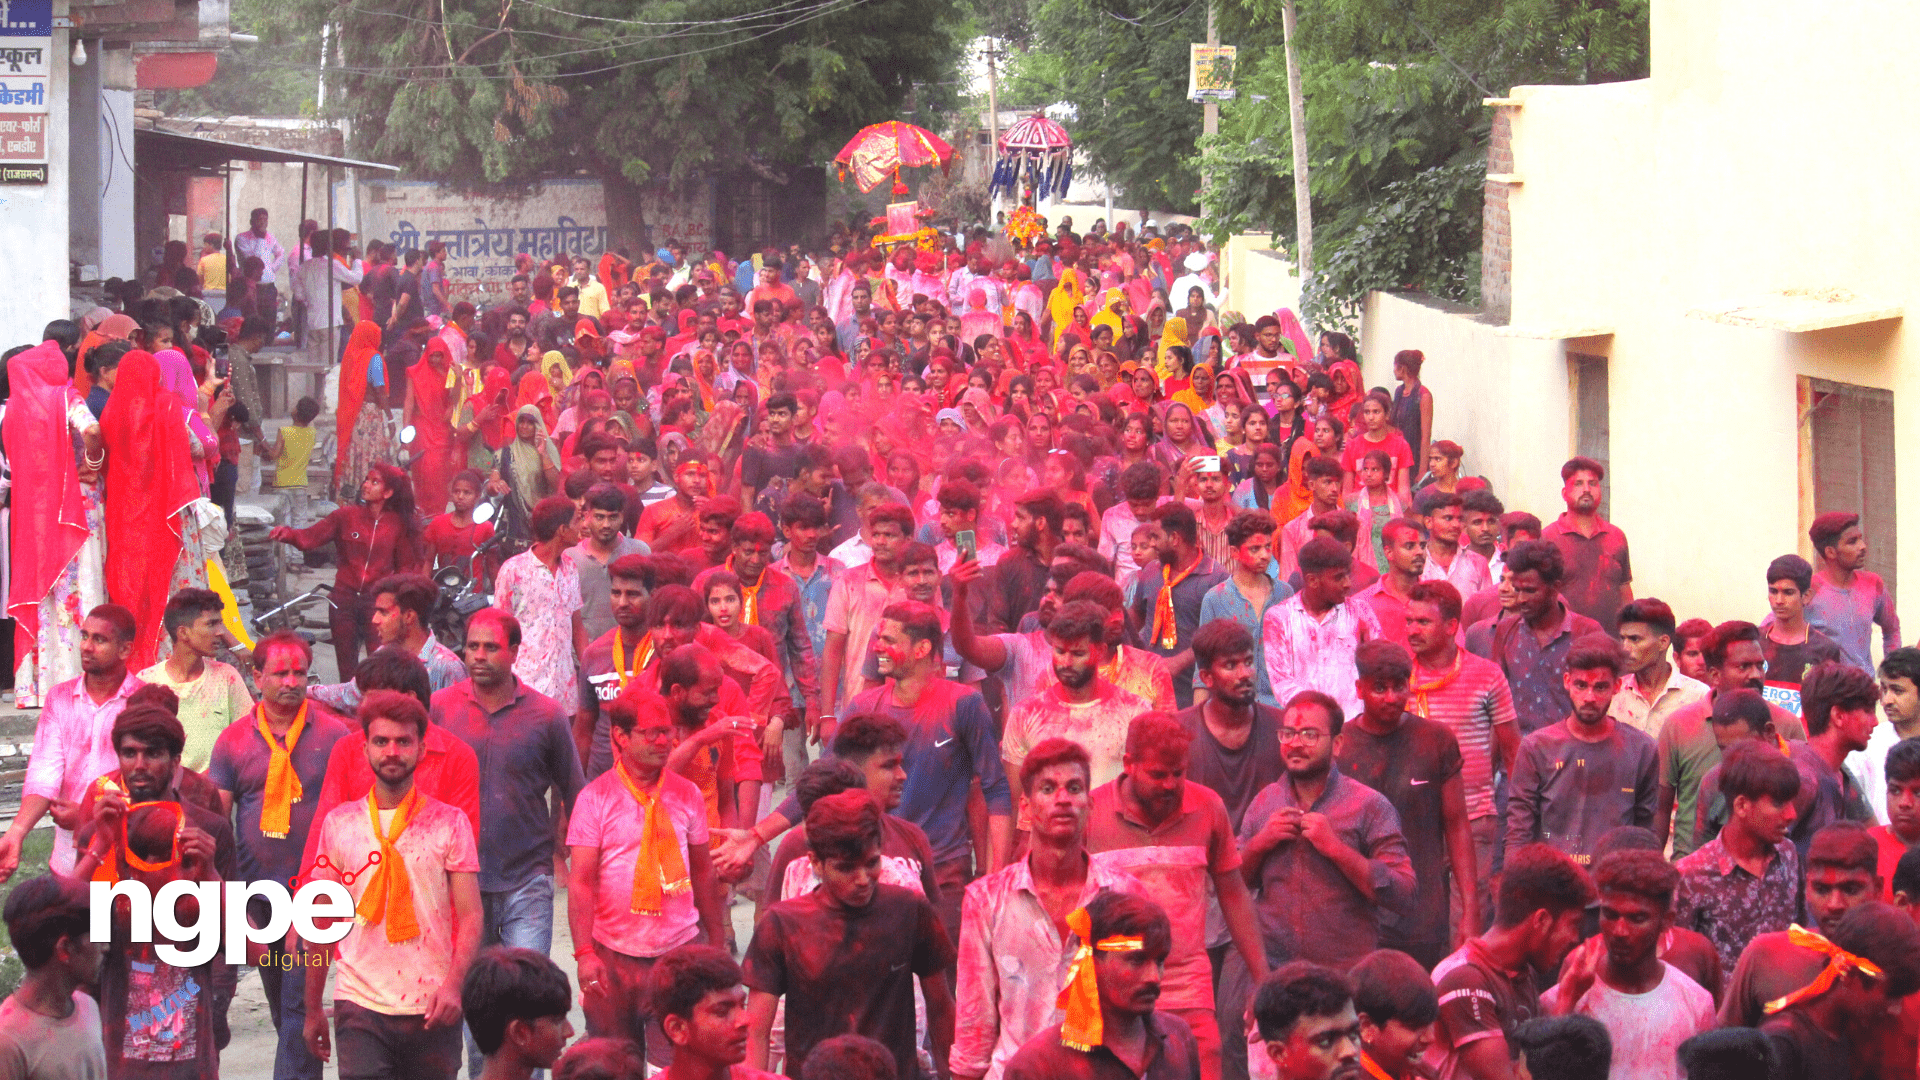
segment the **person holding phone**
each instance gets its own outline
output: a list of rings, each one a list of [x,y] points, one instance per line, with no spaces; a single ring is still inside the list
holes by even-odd
[[[972,558],[977,560],[983,568],[993,566],[1007,550],[1005,546],[991,541],[980,543],[977,529],[982,499],[982,495],[976,485],[964,479],[944,480],[936,497],[939,508],[938,519],[943,538],[935,547],[942,575],[950,572],[956,563]]]

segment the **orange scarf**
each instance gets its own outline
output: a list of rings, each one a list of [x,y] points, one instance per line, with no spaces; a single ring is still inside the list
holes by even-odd
[[[620,780],[642,809],[643,819],[639,849],[636,861],[630,908],[631,913],[653,916],[662,915],[666,897],[690,889],[690,880],[684,856],[667,811],[657,790],[650,794],[642,792],[625,768],[624,763],[616,757],[615,768]]]
[[[1093,954],[1095,950],[1110,952],[1135,952],[1145,947],[1141,938],[1108,937],[1092,944],[1091,918],[1086,908],[1080,907],[1070,913],[1066,920],[1068,927],[1082,942],[1075,955],[1065,984],[1055,1004],[1065,1012],[1060,1034],[1063,1045],[1084,1052],[1103,1044],[1103,1020]]]
[[[1783,997],[1767,1002],[1762,1010],[1765,1014],[1772,1015],[1803,1001],[1815,998],[1826,992],[1840,978],[1855,971],[1875,980],[1884,978],[1884,971],[1871,961],[1845,951],[1823,936],[1794,924],[1789,929],[1790,944],[1824,954],[1829,958],[1827,965],[1813,982]]]
[[[766,581],[764,568],[760,576],[752,586],[748,586],[743,577],[739,579],[742,597],[742,621],[744,625],[757,625],[757,596]],[[728,560],[728,567],[732,567],[732,559]]]
[[[369,883],[356,908],[356,915],[363,926],[385,922],[388,943],[399,943],[418,937],[421,932],[411,893],[411,885],[405,861],[397,848],[397,842],[424,800],[416,788],[409,791],[396,809],[391,836],[382,832],[375,791],[369,791],[366,803],[372,830],[379,844],[379,859],[373,870]]]
[[[1375,1080],[1397,1080],[1380,1067],[1366,1052],[1362,1051],[1359,1056],[1359,1061],[1363,1069]]]
[[[1164,583],[1157,598],[1152,631],[1153,640],[1163,649],[1173,649],[1177,641],[1177,627],[1172,590],[1194,572],[1202,558],[1197,557],[1186,569],[1174,575],[1166,567],[1162,567]]]
[[[304,700],[287,733],[284,744],[271,733],[263,705],[256,705],[256,728],[269,746],[270,756],[263,793],[259,828],[264,836],[277,839],[286,839],[290,829],[291,804],[300,801],[304,795],[303,786],[292,765],[290,755],[305,727],[308,708]]]
[[[1449,669],[1430,679],[1419,679],[1419,667],[1415,665],[1415,676],[1409,684],[1415,698],[1412,711],[1423,718],[1431,719],[1430,704],[1430,694],[1443,690],[1458,679],[1463,669],[1464,663],[1464,655],[1457,651],[1454,662]]]
[[[623,692],[632,674],[644,668],[653,651],[651,633],[643,636],[642,640],[636,647],[632,665],[628,665],[622,628],[616,628],[612,648],[615,670],[620,688]]]
[[[167,801],[130,803],[121,820],[119,837],[113,850],[100,860],[90,880],[116,884],[121,881],[120,861],[123,857],[131,870],[152,874],[170,871],[180,865],[179,839],[187,824],[187,817],[181,804]],[[128,825],[135,812],[149,807],[170,807],[177,817],[170,856],[165,862],[150,863],[134,853],[127,840]],[[96,793],[107,790],[126,791],[110,774],[98,780]]]

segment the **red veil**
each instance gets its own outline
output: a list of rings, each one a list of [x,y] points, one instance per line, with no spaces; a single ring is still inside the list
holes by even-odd
[[[340,483],[351,452],[355,427],[365,401],[371,358],[379,352],[382,338],[381,329],[377,323],[363,320],[355,326],[344,353],[340,374],[339,397],[336,421],[338,452],[333,475],[336,484]]]
[[[436,337],[429,341],[420,360],[408,369],[415,407],[412,423],[416,434],[413,467],[416,505],[426,516],[433,516],[443,512],[449,499],[449,486],[453,471],[453,441],[450,391],[446,385],[447,372],[436,371],[429,361],[436,352],[445,355],[451,367],[451,353],[444,341]]]
[[[39,604],[89,535],[67,418],[70,389],[68,362],[56,342],[47,341],[16,356],[6,363],[11,390],[4,427],[4,445],[12,473],[13,547],[7,614],[18,620],[16,656],[26,656],[34,648],[38,627]]]
[[[200,496],[190,451],[184,406],[163,384],[159,363],[151,353],[137,349],[126,354],[100,424],[107,457],[105,514],[106,544],[113,557],[106,560],[105,575],[109,600],[133,612],[138,629],[129,667],[137,672],[155,662],[162,615],[183,542],[176,514]]]

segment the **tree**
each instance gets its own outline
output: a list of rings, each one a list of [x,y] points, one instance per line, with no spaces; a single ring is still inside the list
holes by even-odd
[[[202,87],[155,91],[155,105],[168,116],[182,118],[231,115],[296,116],[312,114],[315,110],[320,39],[318,24],[295,26],[276,16],[276,6],[267,0],[232,0],[229,25],[234,32],[260,35],[260,44],[236,43],[220,56],[214,77]]]
[[[334,20],[342,64],[329,78],[329,104],[351,119],[358,151],[465,190],[515,188],[545,177],[583,173],[601,178],[608,186],[610,222],[617,238],[638,225],[638,186],[658,182],[680,191],[705,178],[745,171],[777,183],[827,162],[860,125],[897,117],[910,93],[922,108],[937,106],[958,58],[953,0],[578,0],[296,0],[285,7],[305,21]]]
[[[1066,102],[1076,113],[1065,125],[1091,166],[1113,187],[1119,200],[1146,208],[1191,213],[1196,209],[1199,174],[1193,151],[1201,131],[1201,108],[1186,99],[1190,42],[1205,41],[1206,8],[1201,4],[1164,2],[1156,6],[1106,0],[1038,0],[1032,15],[1035,47],[1010,63],[1012,99],[1034,106]]]
[[[1296,45],[1303,70],[1314,223],[1314,273],[1305,284],[1304,313],[1318,325],[1351,327],[1368,290],[1413,288],[1466,303],[1478,302],[1481,190],[1490,117],[1481,100],[1523,84],[1601,81],[1645,76],[1648,55],[1647,0],[1412,0],[1301,0]],[[1203,166],[1212,180],[1205,206],[1205,228],[1217,237],[1264,228],[1289,250],[1296,244],[1294,169],[1281,50],[1258,48],[1258,43],[1278,44],[1281,0],[1249,0],[1229,10],[1240,21],[1239,98],[1223,108],[1221,132],[1203,147]]]

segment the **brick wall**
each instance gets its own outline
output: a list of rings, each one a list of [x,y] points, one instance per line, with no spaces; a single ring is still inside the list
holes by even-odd
[[[1481,297],[1483,312],[1503,325],[1510,320],[1512,257],[1509,204],[1510,185],[1492,177],[1514,172],[1511,139],[1512,106],[1497,106],[1494,112],[1490,137],[1487,171],[1489,175],[1484,188]]]

